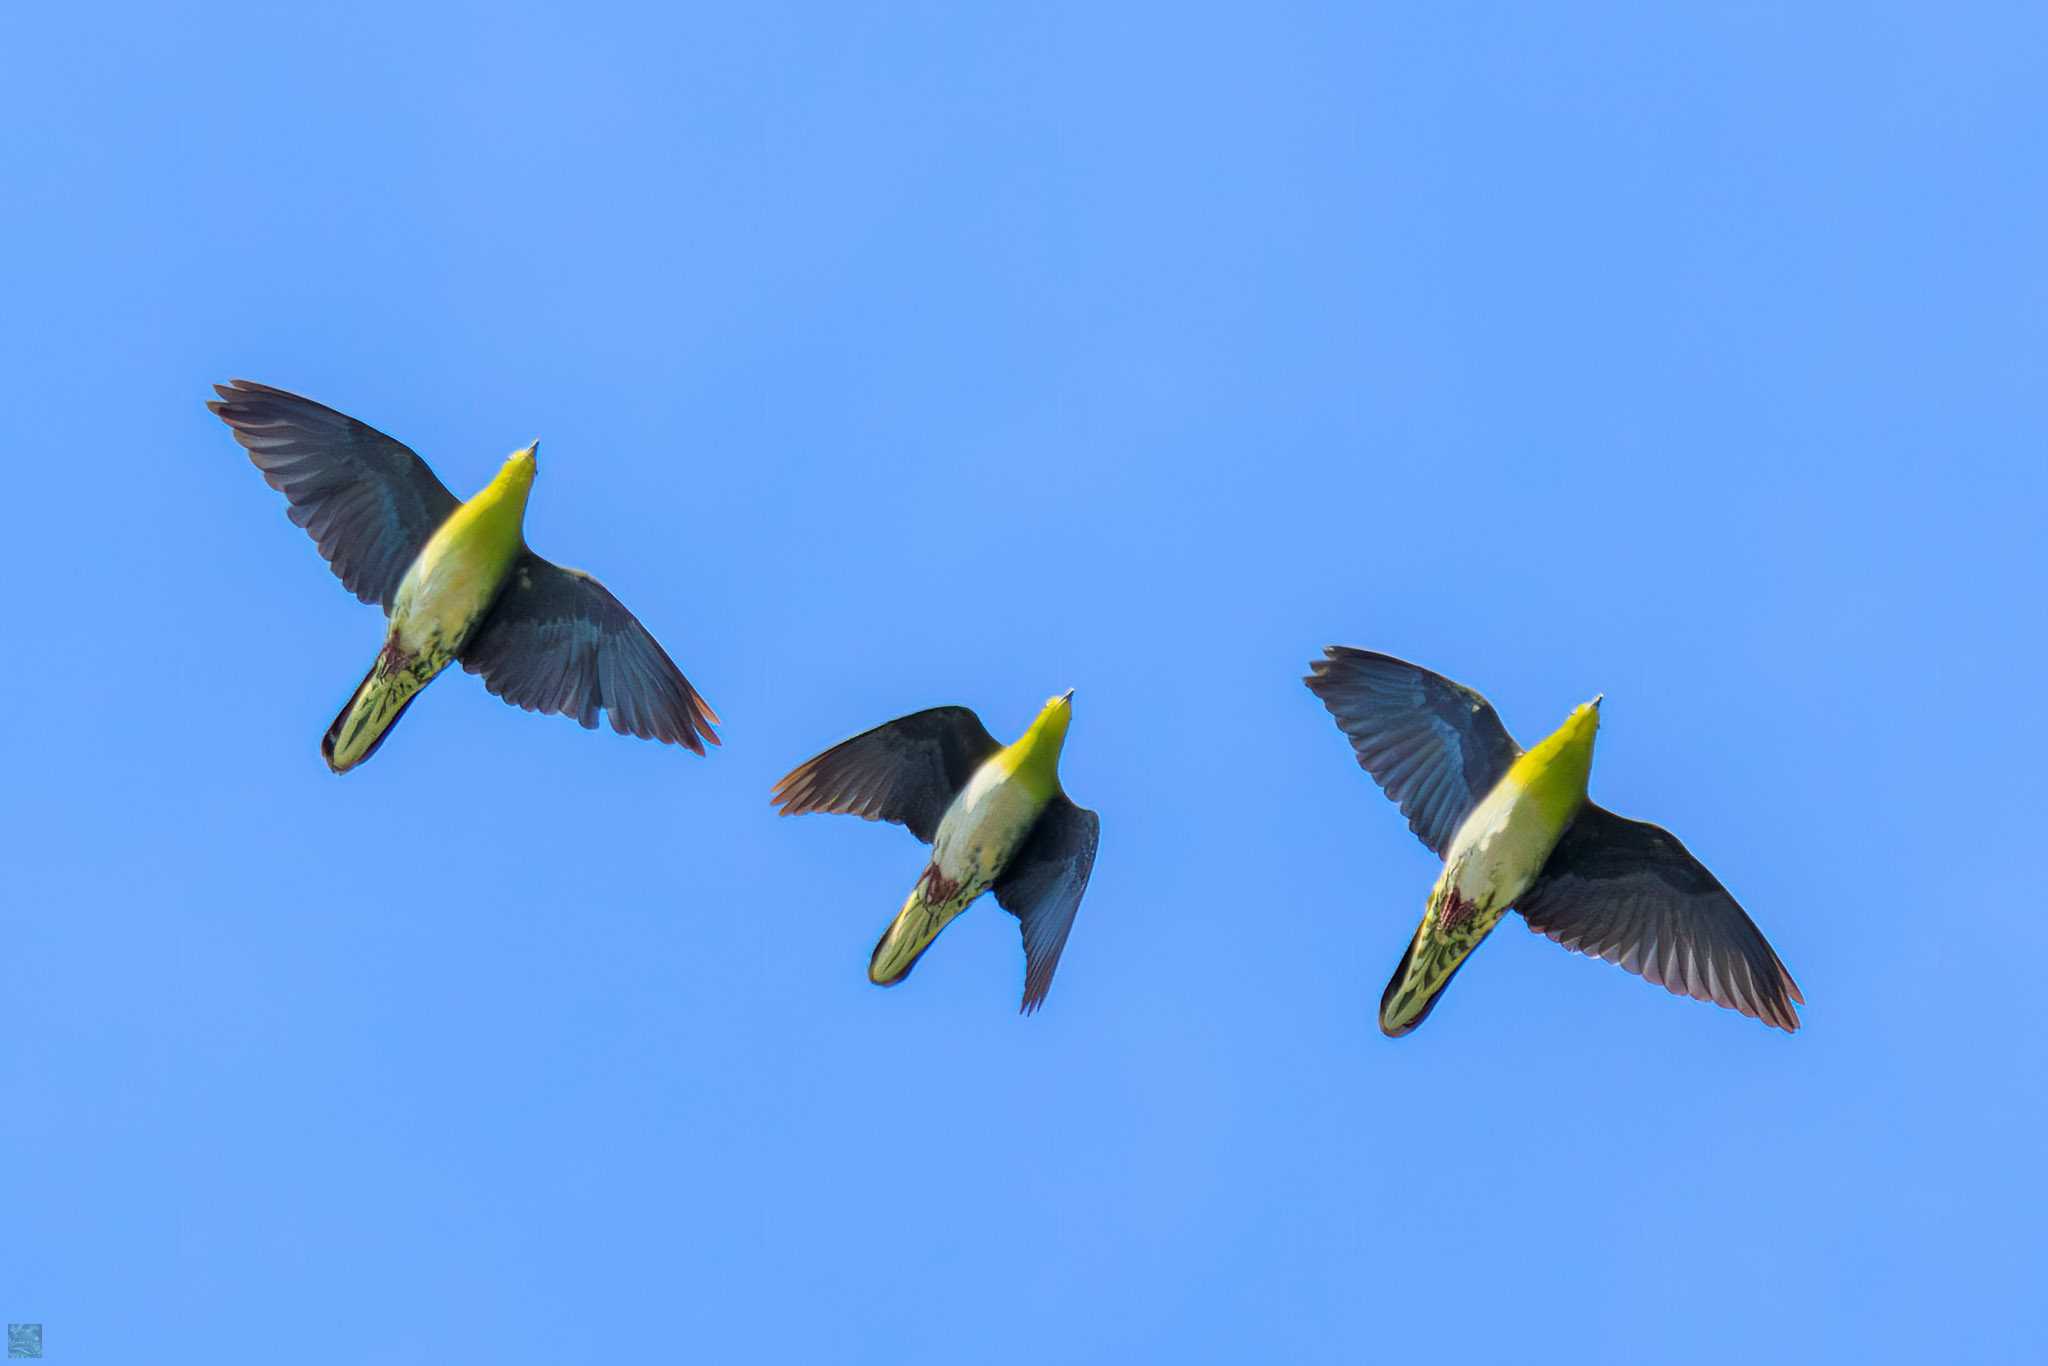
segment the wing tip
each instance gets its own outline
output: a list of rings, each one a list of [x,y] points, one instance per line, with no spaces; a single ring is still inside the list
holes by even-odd
[[[1027,975],[1019,1010],[1019,1015],[1028,1017],[1038,1013],[1048,998],[1053,974],[1057,966],[1056,961],[1042,971],[1027,968]]]
[[[1320,697],[1322,693],[1322,687],[1327,684],[1329,673],[1334,662],[1341,658],[1340,651],[1346,647],[1330,645],[1323,647],[1325,657],[1311,660],[1308,666],[1309,671],[1302,679],[1303,684]]]
[[[1796,1034],[1804,1023],[1792,1003],[1805,1006],[1805,999],[1781,964],[1776,966],[1782,989],[1779,994],[1752,1001],[1741,997],[1733,990],[1715,991],[1706,987],[1667,981],[1643,971],[1643,965],[1630,966],[1630,955],[1612,956],[1607,952],[1589,948],[1580,940],[1568,941],[1560,929],[1527,921],[1527,928],[1575,954],[1597,961],[1608,962],[1665,989],[1670,994],[1726,1009],[1788,1034]]]

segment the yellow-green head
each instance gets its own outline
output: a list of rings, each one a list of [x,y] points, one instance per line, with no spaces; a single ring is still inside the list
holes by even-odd
[[[1574,709],[1554,732],[1520,757],[1510,771],[1509,780],[1517,783],[1535,799],[1546,816],[1564,826],[1585,800],[1602,699],[1598,696]]]
[[[525,447],[515,451],[508,456],[494,482],[515,486],[523,490],[530,488],[537,473],[538,453],[538,440]]]
[[[409,584],[423,575],[430,579],[451,563],[466,567],[465,572],[478,574],[493,593],[522,544],[524,513],[537,468],[537,442],[512,453],[489,483],[452,513],[427,542],[397,595],[410,600]]]
[[[509,518],[516,528],[522,515],[537,472],[538,441],[511,453],[491,481],[470,500],[467,507],[473,517],[495,522]]]
[[[1048,798],[1058,790],[1057,766],[1071,719],[1073,689],[1049,699],[1024,734],[1008,750],[1013,772],[1033,792]]]

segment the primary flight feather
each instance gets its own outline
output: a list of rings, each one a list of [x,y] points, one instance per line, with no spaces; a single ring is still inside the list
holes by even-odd
[[[537,442],[512,454],[489,484],[467,502],[458,500],[408,446],[301,395],[244,380],[232,380],[207,406],[227,424],[269,484],[287,496],[290,520],[308,531],[346,589],[384,609],[388,623],[383,647],[359,687],[322,739],[321,753],[335,773],[346,772],[372,755],[420,690],[452,661],[482,676],[487,690],[524,709],[572,716],[588,729],[606,712],[616,732],[678,744],[700,754],[718,718],[638,620],[594,578],[539,557],[525,543],[522,519],[537,467]]]
[[[1380,1025],[1388,1036],[1405,1035],[1425,1019],[1467,956],[1512,906],[1539,932],[1575,951],[1604,958],[1678,994],[1723,1005],[1787,1032],[1797,1031],[1803,996],[1761,932],[1717,879],[1669,831],[1607,811],[1585,798],[1601,699],[1577,707],[1559,729],[1526,753],[1511,739],[1489,702],[1470,688],[1391,656],[1333,645],[1305,679],[1350,740],[1359,764],[1400,808],[1418,837],[1445,861],[1421,922],[1381,1001]]]

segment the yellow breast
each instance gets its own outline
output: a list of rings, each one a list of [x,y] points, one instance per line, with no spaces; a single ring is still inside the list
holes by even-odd
[[[392,602],[391,629],[408,649],[456,648],[495,598],[523,543],[523,514],[532,479],[532,458],[525,453],[515,455],[488,486],[460,507],[433,533],[403,578]]]

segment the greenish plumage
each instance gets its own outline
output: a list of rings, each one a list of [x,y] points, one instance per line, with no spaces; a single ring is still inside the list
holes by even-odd
[[[1418,929],[1382,998],[1381,1025],[1389,1035],[1405,1034],[1426,1018],[1469,953],[1511,906],[1533,929],[1576,951],[1603,958],[1679,994],[1723,1005],[1788,1032],[1798,1030],[1801,994],[1770,945],[1732,896],[1670,833],[1650,823],[1628,820],[1584,799],[1599,700],[1577,709],[1558,731],[1526,754],[1509,736],[1493,708],[1476,692],[1419,666],[1374,652],[1331,646],[1305,680],[1350,740],[1360,764],[1399,806],[1417,834],[1446,864]]]
[[[1034,1013],[1044,1001],[1091,873],[1099,836],[1098,815],[1071,802],[1061,788],[1056,770],[1071,713],[1071,692],[1049,701],[1023,737],[1006,747],[995,740],[970,709],[944,706],[906,716],[852,738],[799,766],[777,784],[771,799],[785,815],[833,811],[905,825],[934,852],[871,957],[869,978],[880,986],[901,982],[939,933],[986,889],[1020,921],[1027,962],[1022,1012]]]
[[[226,422],[267,481],[288,498],[290,519],[308,531],[342,583],[363,601],[381,604],[388,617],[385,646],[322,742],[322,752],[336,772],[347,771],[373,754],[422,687],[453,661],[482,676],[487,690],[524,709],[572,716],[589,729],[604,712],[617,732],[682,745],[701,755],[717,718],[655,640],[620,602],[587,573],[553,564],[527,549],[523,535],[524,508],[537,465],[537,444],[514,453],[491,483],[467,502],[458,501],[409,447],[306,397],[237,379],[219,387],[208,407]]]

